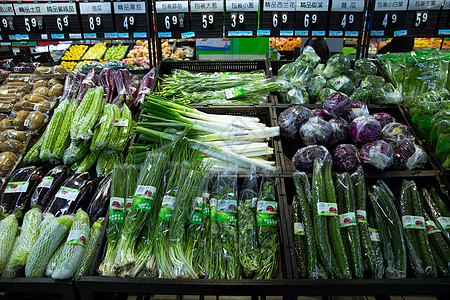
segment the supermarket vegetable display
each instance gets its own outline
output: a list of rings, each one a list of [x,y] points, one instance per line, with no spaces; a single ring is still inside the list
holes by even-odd
[[[324,103],[331,93],[339,92],[345,95],[352,101],[360,101],[366,103],[378,104],[389,103],[399,103],[401,100],[401,93],[390,83],[386,83],[384,78],[377,75],[377,67],[372,61],[363,58],[355,61],[354,69],[350,69],[350,60],[343,53],[334,54],[325,64],[321,64],[321,60],[312,47],[308,46],[304,48],[303,52],[294,62],[285,64],[278,70],[278,75],[274,81],[280,84],[279,92],[280,98],[283,103],[297,104],[320,103]],[[337,106],[337,115],[334,114],[333,109],[329,110],[330,115],[341,116],[340,108]],[[342,115],[346,114],[344,102],[338,101],[343,107]]]

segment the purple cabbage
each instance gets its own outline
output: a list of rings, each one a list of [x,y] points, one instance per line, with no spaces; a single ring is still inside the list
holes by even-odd
[[[381,113],[376,113],[372,115],[380,124],[382,128],[386,125],[392,122],[395,122],[394,118],[389,114],[388,113],[380,112]]]
[[[405,140],[401,142],[396,144],[395,144],[393,148],[394,156],[394,161],[393,165],[396,169],[405,170],[410,170],[420,168],[424,168],[427,161],[427,157],[425,153],[422,148],[410,140]]]
[[[363,144],[377,140],[379,138],[382,129],[380,123],[371,116],[362,116],[357,118],[356,118],[350,123],[349,128],[349,134],[351,139],[356,143]]]
[[[313,144],[325,145],[329,144],[332,137],[333,132],[333,128],[331,127],[330,123],[320,118],[320,117],[316,116],[309,118],[307,122],[300,127],[300,135],[302,140],[305,145],[315,145]]]
[[[301,148],[297,151],[292,159],[292,161],[296,169],[296,170],[303,171],[311,170],[314,162],[315,158],[318,157],[325,161],[332,158],[328,150],[323,146],[315,145],[311,145]]]
[[[95,87],[97,82],[97,77],[95,69],[91,69],[93,70],[90,70],[82,82],[81,86],[80,87],[77,98],[76,98],[79,103],[81,103],[82,100],[87,91],[91,88]]]
[[[326,121],[327,121],[331,118],[330,117],[323,108],[317,108],[312,111],[312,112],[314,115],[323,119]]]
[[[382,139],[390,143],[398,143],[405,140],[413,140],[413,135],[409,132],[408,128],[405,124],[392,122],[383,127],[381,134],[381,139]]]
[[[138,93],[134,101],[136,105],[139,105],[143,103],[146,96],[150,94],[152,85],[153,85],[154,80],[156,73],[156,69],[154,66],[142,79],[140,83],[140,85],[138,89]]]
[[[329,121],[330,126],[331,125],[332,129],[332,133],[329,144],[332,146],[342,143],[346,142],[348,139],[348,135],[349,123],[345,120],[343,118],[339,118],[337,119],[333,119]]]
[[[347,172],[356,170],[357,166],[359,165],[358,150],[355,145],[349,144],[341,144],[336,146],[333,152],[333,162],[336,168],[340,171]]]
[[[102,69],[102,70],[99,75],[98,80],[98,84],[103,87],[104,91],[106,93],[105,100],[106,98],[106,103],[112,103],[113,99],[113,96],[115,88],[114,78],[115,70],[111,69],[112,68],[108,68],[106,69]]]
[[[126,69],[118,69],[114,75],[114,80],[118,95],[117,94],[117,98],[118,102],[123,103],[127,103],[128,106],[131,107],[134,99],[130,90],[130,80],[129,71]]]
[[[369,115],[369,111],[367,106],[365,103],[356,100],[351,102],[351,108],[347,116],[347,120],[350,122],[354,120],[355,118],[366,115]]]
[[[290,107],[282,112],[281,113],[278,118],[278,124],[280,128],[281,135],[285,138],[292,141],[296,141],[300,139],[299,130],[302,124],[306,121],[312,116],[312,112],[307,108],[300,105],[296,105]]]
[[[84,80],[85,76],[85,75],[80,72],[76,71],[72,71],[67,75],[65,80],[64,87],[64,92],[60,100],[61,102],[67,99],[71,101],[71,100],[76,99],[79,90],[83,80]]]
[[[394,157],[392,148],[390,144],[382,140],[378,140],[364,144],[361,148],[359,154],[359,160],[364,166],[374,168],[382,171],[390,167],[393,163]]]
[[[330,115],[334,117],[341,117],[347,115],[351,107],[350,101],[348,97],[344,94],[338,92],[331,94],[325,101],[323,107],[326,112]]]

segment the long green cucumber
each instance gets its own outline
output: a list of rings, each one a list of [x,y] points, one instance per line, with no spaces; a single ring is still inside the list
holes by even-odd
[[[344,240],[341,233],[340,226],[340,221],[339,216],[331,216],[327,217],[330,240],[332,245],[335,259],[337,259],[340,269],[344,278],[351,278],[351,273],[350,269],[347,255],[345,249]],[[332,161],[328,159],[325,163],[324,172],[324,179],[326,194],[326,202],[331,203],[337,203],[335,190],[331,173]]]
[[[312,202],[314,225],[317,249],[321,259],[327,270],[335,277],[341,277],[341,272],[339,266],[333,255],[328,233],[328,227],[326,217],[320,216],[318,212],[318,203],[326,201],[324,182],[322,174],[322,162],[319,157],[314,160],[312,184]]]
[[[438,263],[436,255],[438,255],[441,261],[444,263],[447,270],[450,271],[450,249],[445,240],[444,235],[441,230],[432,219],[428,213],[424,210],[424,214],[426,222],[427,230],[428,235],[427,235],[432,251],[434,248],[437,253],[433,252],[433,257],[435,258],[436,264]],[[438,268],[439,273],[439,265]]]
[[[385,271],[384,265],[384,261],[382,245],[378,228],[379,227],[375,220],[374,212],[371,206],[367,206],[367,218],[368,226],[372,231],[376,230],[376,232],[372,232],[372,235],[377,234],[379,239],[375,236],[373,238],[370,238],[374,255],[376,259],[377,268],[376,273],[372,275],[376,279],[383,279]]]
[[[445,205],[442,200],[439,196],[434,188],[429,189],[422,189],[422,199],[424,203],[425,210],[429,212],[431,218],[441,230],[448,245],[450,246],[450,230],[443,228],[441,223],[439,222],[439,218],[444,217],[450,217],[450,212],[449,214],[448,209]]]
[[[446,278],[450,277],[450,273],[448,267],[448,266],[443,260],[439,254],[438,250],[432,243],[431,246],[431,250],[433,254],[433,256],[435,260],[437,271],[439,277],[446,277]]]
[[[294,197],[293,202],[291,208],[291,216],[292,224],[294,228],[294,237],[295,249],[297,260],[297,270],[298,268],[300,278],[308,278],[308,269],[307,258],[306,256],[308,251],[305,234],[303,229],[301,234],[296,230],[299,225],[303,225],[304,229],[304,223],[301,222],[299,211],[299,203],[296,197]]]

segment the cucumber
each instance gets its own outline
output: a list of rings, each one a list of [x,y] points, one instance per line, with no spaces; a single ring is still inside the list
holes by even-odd
[[[437,231],[433,233],[430,233],[427,235],[436,264],[437,264],[438,272],[439,273],[438,259],[445,264],[445,268],[450,272],[450,249],[445,240],[442,230],[438,228],[436,224],[431,218],[429,214],[424,210],[424,215],[427,225],[427,232],[429,225],[431,225],[437,229]],[[429,224],[429,222],[433,222],[433,224]]]
[[[380,279],[378,260],[375,251],[373,244],[370,238],[369,225],[368,227],[367,219],[360,218],[358,213],[357,215],[359,232],[362,250],[366,263],[370,272],[374,278]],[[366,191],[365,178],[363,170],[360,165],[357,170],[351,176],[355,188],[356,208],[357,211],[362,211],[366,212],[367,217],[366,206]],[[381,262],[382,265],[382,259]]]
[[[321,259],[329,273],[330,273],[335,277],[340,277],[341,273],[337,260],[334,257],[329,239],[327,222],[326,217],[320,216],[318,213],[317,203],[326,201],[324,182],[322,174],[322,162],[320,158],[316,158],[314,161],[312,183],[312,206],[314,225],[317,249]]]
[[[407,261],[406,250],[406,244],[404,235],[402,222],[397,211],[395,204],[397,201],[390,190],[387,186],[383,181],[379,180],[377,183],[378,187],[379,200],[380,200],[385,213],[389,220],[388,225],[392,242],[392,248],[394,253],[395,259],[395,273],[393,278],[406,278],[406,265]]]
[[[448,268],[448,264],[445,263],[440,256],[438,252],[438,250],[432,243],[431,248],[431,250],[433,254],[433,256],[435,260],[437,271],[439,277],[444,277],[448,278],[450,277],[450,273]]]
[[[307,272],[308,278],[315,279],[319,278],[319,266],[318,262],[316,240],[315,241],[313,219],[311,215],[310,203],[311,199],[311,192],[307,176],[304,172],[294,172],[293,177],[294,185],[296,189],[297,198],[299,206],[298,205],[299,216],[303,223],[307,252],[306,263],[307,261]]]
[[[382,279],[384,275],[385,271],[384,260],[383,255],[382,242],[380,238],[378,241],[374,239],[370,239],[377,266],[376,273],[372,275],[375,279]],[[374,213],[370,206],[368,207],[367,208],[367,215],[368,227],[370,227],[377,230],[379,235],[378,225],[374,226],[377,224],[375,221]]]
[[[301,219],[299,213],[299,204],[296,197],[294,197],[293,202],[291,208],[291,214],[292,224],[294,228],[294,239],[295,249],[297,260],[297,266],[300,278],[308,278],[308,271],[307,260],[306,255],[308,251],[306,242],[306,238],[303,230],[302,235],[296,233],[296,227],[301,223]]]
[[[330,238],[334,253],[339,265],[343,278],[351,278],[351,273],[347,256],[345,250],[344,240],[341,233],[340,226],[340,220],[339,216],[331,216],[327,217],[329,233]],[[336,203],[336,194],[331,173],[332,160],[326,160],[324,168],[324,181],[326,193],[326,202],[331,203]],[[338,209],[339,212],[339,206]]]
[[[443,217],[449,217],[450,215],[447,208],[439,196],[434,188],[428,190],[423,188],[421,191],[422,198],[424,205],[425,209],[429,214],[432,219],[442,232],[443,235],[448,245],[450,246],[450,230],[443,228],[441,223],[440,223],[438,218]]]
[[[397,278],[398,276],[396,271],[395,258],[391,239],[389,229],[387,223],[385,212],[382,207],[379,199],[378,192],[379,187],[375,186],[371,186],[369,192],[369,198],[371,202],[375,217],[376,222],[380,235],[385,265],[385,272],[386,278]]]
[[[426,228],[424,223],[424,229],[420,230],[416,230],[417,241],[419,248],[419,254],[423,263],[424,272],[426,277],[430,277],[433,278],[437,277],[437,272],[435,262],[431,250],[430,245],[428,241]],[[417,187],[414,181],[410,181],[411,185],[410,187],[411,193],[411,198],[413,206],[413,212],[415,216],[423,217],[421,201]]]

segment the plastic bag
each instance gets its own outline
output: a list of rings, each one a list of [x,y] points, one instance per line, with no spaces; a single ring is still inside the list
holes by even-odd
[[[367,167],[371,167],[382,171],[390,167],[393,163],[394,156],[393,151],[391,145],[386,142],[382,140],[378,140],[373,142],[367,143],[362,146],[359,152],[359,159],[362,164]]]
[[[132,92],[131,94],[130,87],[130,80],[129,71],[125,69],[118,69],[114,75],[114,78],[115,86],[117,90],[117,100],[121,103],[127,103],[128,107],[132,105],[128,103],[132,103],[133,99]]]
[[[330,143],[333,133],[333,129],[330,123],[317,116],[309,118],[307,122],[300,127],[300,134],[302,141],[305,145],[314,145],[312,144],[326,145]]]
[[[84,78],[82,82],[76,99],[80,103],[88,89],[89,89],[96,86],[97,82],[97,79],[98,75],[96,75],[95,70],[96,69],[91,69],[93,70],[89,71],[85,78]]]
[[[66,179],[69,174],[69,167],[62,165],[54,168],[49,171],[42,179],[31,197],[31,208],[39,208],[42,210],[47,207],[48,203],[52,198],[54,194],[58,191],[61,185]]]
[[[307,108],[299,105],[295,105],[285,110],[279,115],[278,119],[278,123],[280,127],[281,135],[285,138],[292,141],[295,141],[301,138],[300,137],[299,130],[303,123],[307,121],[312,115],[312,111]]]
[[[112,172],[109,174],[100,181],[91,201],[89,205],[86,210],[86,212],[89,216],[92,224],[102,217],[105,217],[108,207],[106,204],[110,198],[112,178]]]
[[[316,99],[318,98],[319,93],[325,85],[326,83],[326,79],[323,77],[319,75],[320,76],[315,76],[311,78],[311,79],[306,85],[306,89],[308,92],[310,97],[315,100]]]
[[[292,161],[296,169],[300,171],[306,171],[310,170],[313,166],[314,160],[317,157],[323,160],[331,159],[331,156],[327,149],[323,146],[315,145],[311,145],[299,149],[295,154],[292,159]]]
[[[76,71],[71,71],[67,76],[65,80],[64,87],[64,92],[62,96],[61,97],[60,101],[63,101],[67,99],[71,101],[76,98],[77,95],[83,80],[84,80],[85,76],[85,75],[81,73]]]
[[[398,123],[392,122],[384,126],[381,132],[381,139],[382,139],[390,143],[398,143],[407,140],[413,140],[414,138],[413,134],[411,133],[410,132],[407,125],[400,123]]]
[[[340,144],[335,147],[333,151],[333,162],[336,167],[341,171],[347,172],[355,170],[358,165],[360,164],[359,159],[358,149],[354,145],[348,144]]]
[[[63,67],[59,65],[55,66],[49,67],[42,66],[38,67],[34,70],[34,74],[35,74],[46,79],[56,78],[57,79],[63,79],[67,76],[69,72]]]
[[[417,145],[413,142],[409,140],[404,140],[404,141],[394,144],[393,148],[394,154],[394,158],[393,167],[397,169],[404,170],[421,169],[425,168],[425,165],[427,161],[427,157],[425,153],[421,147]]]
[[[332,119],[328,122],[330,125],[332,129],[332,134],[329,143],[330,146],[334,146],[338,144],[347,142],[348,138],[348,131],[349,123],[345,120],[343,118],[340,118],[336,119]]]

